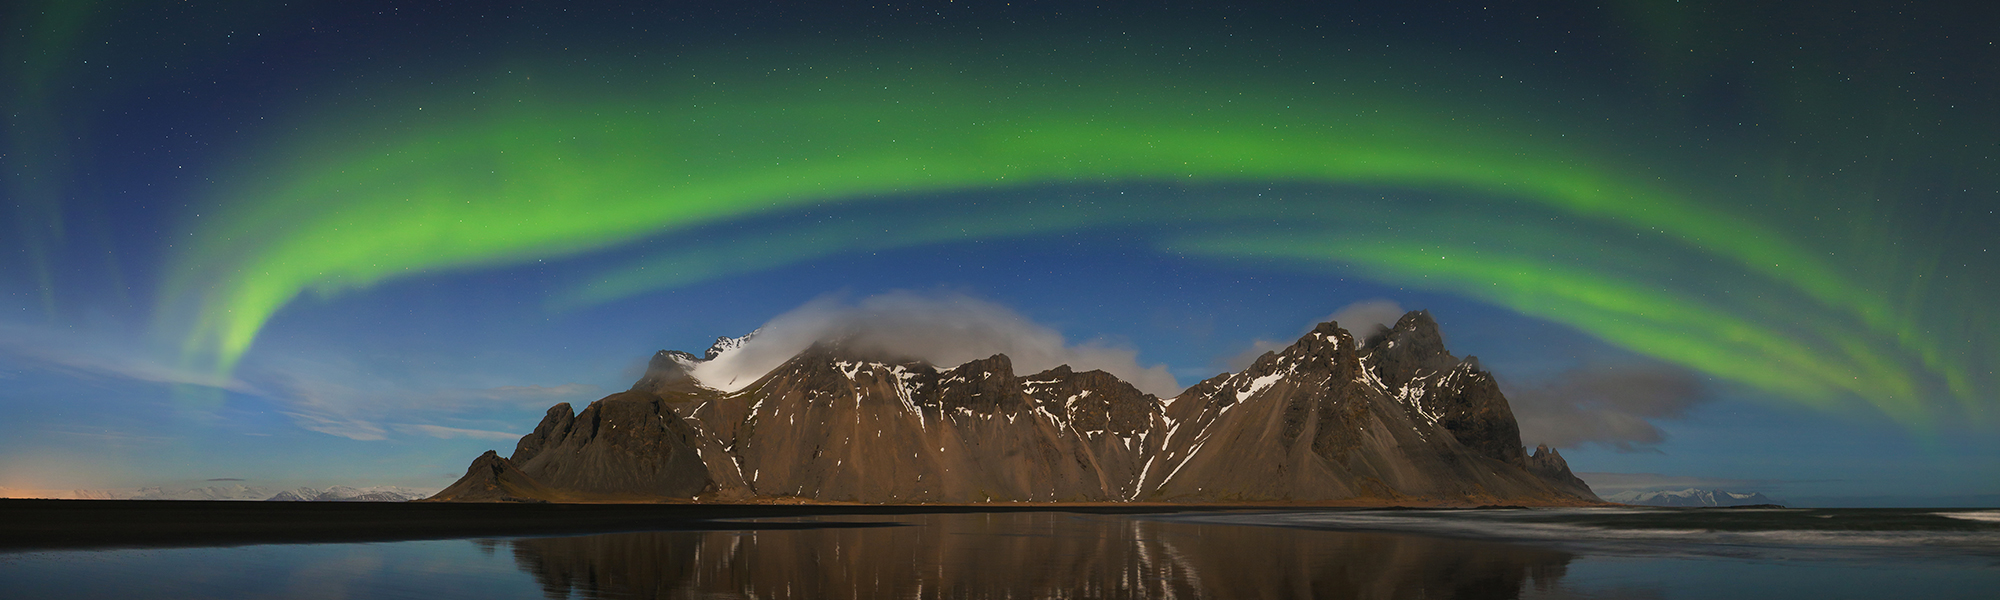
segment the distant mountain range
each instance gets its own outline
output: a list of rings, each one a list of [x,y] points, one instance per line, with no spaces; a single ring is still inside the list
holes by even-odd
[[[1625,491],[1605,497],[1607,501],[1625,504],[1670,507],[1707,507],[1779,504],[1774,500],[1758,492],[1741,493],[1718,490],[1702,490],[1690,488],[1676,491]]]
[[[741,389],[725,393],[696,379],[695,368],[756,342],[747,338],[723,338],[703,356],[661,350],[632,389],[605,397],[577,413],[567,403],[555,405],[507,458],[490,451],[474,461],[466,476],[431,499],[443,501],[557,501],[697,499],[707,501],[826,501],[880,503],[1029,501],[1036,502],[1314,502],[1480,504],[1580,504],[1600,501],[1553,449],[1525,452],[1508,402],[1475,358],[1451,355],[1429,313],[1417,310],[1361,341],[1333,322],[1322,323],[1286,349],[1264,354],[1243,372],[1217,375],[1167,399],[1146,394],[1109,373],[1061,367],[1019,376],[1005,354],[946,368],[857,348],[838,339],[817,343]]]
[[[177,487],[156,486],[125,490],[77,490],[70,492],[69,497],[81,499],[176,500],[298,501],[402,502],[424,498],[432,494],[418,489],[395,486],[375,486],[359,488],[344,486],[324,488],[303,487],[291,489],[277,489],[234,484],[221,486]]]

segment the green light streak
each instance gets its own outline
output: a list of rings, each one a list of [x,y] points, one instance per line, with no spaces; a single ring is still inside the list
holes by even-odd
[[[984,78],[941,64],[914,64],[888,73],[836,63],[705,73],[641,94],[560,97],[564,85],[514,82],[477,100],[403,99],[384,112],[331,120],[348,133],[305,135],[265,164],[251,164],[218,202],[225,213],[194,231],[192,248],[176,257],[167,303],[190,297],[198,307],[183,349],[191,361],[230,370],[277,311],[303,293],[331,294],[397,277],[579,254],[713,223],[831,203],[1067,184],[1296,182],[1412,188],[1529,206],[1598,227],[1659,233],[1688,253],[1752,274],[1812,303],[1827,323],[1858,320],[1865,330],[1921,357],[1937,354],[1882,294],[1868,291],[1784,233],[1707,205],[1605,157],[1615,153],[1510,126],[1501,107],[1484,114],[1370,84],[1265,81],[1215,74],[1164,76],[1060,66]],[[1597,270],[1564,270],[1525,259],[1489,259],[1490,272],[1421,260],[1404,245],[1383,239],[1373,248],[1334,244],[1201,246],[1209,250],[1341,261],[1389,281],[1434,276],[1438,286],[1574,326],[1623,346],[1814,403],[1850,392],[1904,416],[1914,412],[1914,379],[1866,345],[1836,339],[1829,350],[1683,297],[1660,297]],[[604,280],[558,304],[589,303],[727,271],[763,268],[840,248],[887,247],[1087,226],[1099,217],[1001,220],[955,233],[920,224],[864,242],[856,230],[785,241],[762,258],[682,253]],[[1700,339],[1723,340],[1718,351],[1702,355]],[[1536,126],[1587,130],[1576,122]]]
[[[9,109],[5,151],[0,153],[12,167],[4,185],[15,215],[16,233],[46,316],[53,319],[57,313],[56,284],[50,264],[52,247],[64,238],[63,204],[64,180],[69,177],[70,141],[59,126],[64,120],[52,90],[76,55],[76,45],[97,2],[79,0],[71,2],[21,3],[10,10],[12,22],[23,24],[20,36],[9,36],[5,49],[7,78],[11,83],[5,99]]]
[[[1743,318],[1741,307],[1732,310],[1646,282],[1628,279],[1612,270],[1576,268],[1548,260],[1443,242],[1363,235],[1333,237],[1195,238],[1173,245],[1174,250],[1200,254],[1263,257],[1344,264],[1375,279],[1407,286],[1467,295],[1548,320],[1572,325],[1617,345],[1829,409],[1848,396],[1864,398],[1885,413],[1919,426],[1926,415],[1915,382],[1853,334],[1813,340],[1761,319]],[[1840,352],[1825,352],[1829,344]]]

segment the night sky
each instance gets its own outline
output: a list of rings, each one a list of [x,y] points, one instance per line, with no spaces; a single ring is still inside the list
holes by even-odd
[[[629,386],[656,349],[695,351],[773,321],[858,319],[946,333],[962,321],[1122,375],[1163,396],[1283,345],[1336,312],[1351,329],[1419,307],[1435,314],[1454,353],[1477,355],[1510,395],[1528,444],[1555,444],[1598,490],[1697,487],[1761,492],[1802,505],[2000,505],[2000,318],[2000,213],[2000,10],[1977,2],[1700,2],[1336,3],[1276,10],[1197,3],[1135,6],[1059,3],[753,3],[13,2],[8,9],[0,74],[0,227],[0,496],[240,480],[261,485],[445,485],[481,450],[508,450],[553,402],[581,404]]]

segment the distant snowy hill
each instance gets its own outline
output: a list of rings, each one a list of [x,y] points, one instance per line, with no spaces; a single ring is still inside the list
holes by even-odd
[[[106,491],[107,498],[122,499],[157,500],[260,500],[268,497],[271,492],[264,488],[235,484],[224,486],[210,486],[181,488],[156,486],[144,487],[123,495],[116,491]],[[79,491],[78,496],[82,497],[83,493]]]
[[[414,489],[394,486],[376,486],[364,488],[357,488],[346,486],[335,486],[329,488],[321,489],[306,487],[283,491],[269,497],[269,501],[315,501],[362,502],[403,502],[428,497],[430,493]]]
[[[224,486],[176,487],[168,486],[156,486],[118,490],[74,490],[64,494],[35,494],[39,497],[64,497],[78,499],[178,500],[292,501],[401,502],[427,497],[432,492],[397,486],[375,486],[359,488],[347,486],[336,486],[325,488],[303,487],[285,490],[236,484]]]
[[[1649,506],[1678,507],[1700,507],[1739,506],[1778,503],[1761,493],[1751,492],[1747,493],[1718,490],[1702,490],[1691,488],[1676,491],[1627,491],[1606,496],[1605,500],[1618,503]]]

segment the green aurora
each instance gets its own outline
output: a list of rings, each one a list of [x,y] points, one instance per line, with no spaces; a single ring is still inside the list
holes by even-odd
[[[826,207],[856,207],[888,214],[966,192],[998,192],[1018,204],[963,211],[908,211],[874,231],[843,224],[748,233],[732,246],[671,250],[597,276],[552,302],[571,307],[846,252],[1106,227],[1138,228],[1167,252],[1337,270],[1384,282],[1465,295],[1582,330],[1613,344],[1816,406],[1837,407],[1855,398],[1918,427],[1937,416],[1925,398],[1950,397],[1967,413],[1982,416],[1993,385],[1984,356],[1926,333],[1960,313],[1937,318],[1897,261],[1843,259],[1844,243],[1783,225],[1752,204],[1771,191],[1682,168],[1658,165],[1673,153],[1630,140],[1658,140],[1657,131],[1572,107],[1551,111],[1552,97],[1463,85],[1448,93],[1353,64],[1334,70],[1231,70],[1226,63],[1164,66],[1135,55],[1088,66],[1046,60],[1035,68],[933,56],[924,59],[775,61],[713,59],[655,68],[646,85],[588,83],[585,76],[528,75],[555,70],[514,64],[487,77],[385,99],[370,110],[296,117],[303,132],[241,162],[214,197],[219,214],[190,226],[193,243],[174,256],[161,314],[192,314],[182,347],[187,361],[227,373],[281,308],[306,293],[332,294],[394,279],[666,242],[697,228]],[[1070,186],[1141,189],[1127,199],[1068,206],[1031,197]],[[1433,80],[1464,82],[1485,76],[1470,68]],[[1261,198],[1245,189],[1278,184],[1288,192]],[[1969,335],[1990,338],[1984,320]]]

